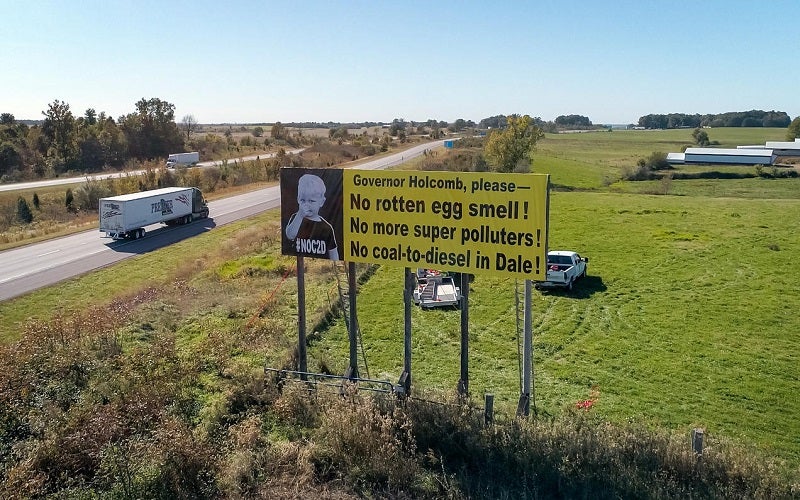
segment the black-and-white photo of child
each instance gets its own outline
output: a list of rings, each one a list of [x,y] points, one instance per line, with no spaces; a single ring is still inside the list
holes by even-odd
[[[330,189],[320,175],[313,173],[302,173],[296,182],[296,196],[290,196],[291,187],[284,190],[284,175],[290,177],[302,169],[283,169],[282,174],[282,182],[283,248],[284,254],[305,256],[335,260],[340,260],[339,243],[341,237],[337,238],[337,232],[335,227],[336,219],[329,219],[326,214],[338,214],[338,220],[341,221],[341,206],[332,207],[334,201],[341,202],[341,181],[337,187],[339,195],[330,201],[328,193]],[[331,174],[336,173],[341,179],[341,172],[333,170],[325,173]],[[293,208],[289,202],[292,199],[297,199]],[[292,182],[287,179],[287,184]]]

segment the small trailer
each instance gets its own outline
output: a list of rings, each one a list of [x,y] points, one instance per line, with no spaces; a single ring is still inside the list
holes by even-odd
[[[195,219],[208,217],[209,210],[201,191],[196,188],[171,187],[99,199],[99,231],[114,239],[139,239],[145,235],[145,226],[158,223],[169,225],[189,223]]]
[[[460,307],[461,293],[460,288],[456,285],[453,277],[435,270],[425,269],[417,269],[416,276],[417,285],[413,293],[413,302],[423,308],[447,307],[451,306]]]

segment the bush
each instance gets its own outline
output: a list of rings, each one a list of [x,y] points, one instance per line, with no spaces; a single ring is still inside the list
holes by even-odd
[[[75,197],[72,193],[72,189],[71,188],[67,188],[67,193],[64,197],[64,206],[71,212],[75,210],[73,203],[75,203]]]
[[[361,150],[363,155],[368,156],[372,156],[376,154],[377,154],[377,150],[375,146],[370,144],[366,144],[361,146]]]
[[[790,178],[798,178],[798,171],[792,168],[786,169],[781,169],[775,166],[772,167],[770,171],[765,170],[764,165],[755,165],[755,172],[758,177],[769,179]]]
[[[662,152],[653,152],[646,158],[642,159],[641,158],[637,164],[646,168],[653,171],[660,170],[666,170],[672,168],[667,159],[667,154]]]
[[[99,181],[88,180],[75,191],[74,200],[80,210],[97,210],[99,207],[99,199],[114,195],[111,189],[100,182]]]
[[[624,167],[622,173],[622,180],[635,181],[651,180],[655,178],[656,174],[640,162],[636,167]]]
[[[335,467],[338,475],[343,477],[353,484],[362,484],[371,490],[396,492],[412,490],[416,480],[420,475],[418,464],[415,460],[416,446],[409,417],[401,408],[383,404],[379,399],[364,397],[354,391],[347,394],[345,398],[334,400],[324,414],[317,434],[319,441],[314,457],[317,463]]]
[[[672,169],[671,165],[667,161],[667,157],[666,153],[660,152],[652,152],[648,157],[638,159],[636,167],[627,167],[623,169],[622,178],[625,180],[634,181],[651,180],[657,178],[655,171],[661,170]]]

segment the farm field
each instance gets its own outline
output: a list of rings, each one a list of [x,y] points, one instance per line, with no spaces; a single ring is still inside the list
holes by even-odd
[[[604,193],[554,193],[551,200],[551,248],[574,249],[590,257],[589,276],[572,294],[536,292],[533,298],[536,407],[545,415],[557,414],[581,400],[599,397],[591,410],[614,421],[637,420],[688,432],[693,426],[758,445],[762,450],[800,463],[800,398],[795,397],[800,384],[800,324],[796,312],[800,305],[795,272],[782,264],[800,260],[800,247],[795,236],[800,229],[800,203],[796,200],[753,200],[621,195]],[[488,391],[511,407],[519,397],[519,365],[515,321],[515,281],[477,276],[470,288],[470,388],[477,397]],[[370,376],[395,380],[402,371],[402,269],[382,269],[363,287],[359,300],[359,319]],[[413,309],[413,373],[415,384],[442,389],[454,388],[459,378],[460,312]],[[327,365],[347,363],[346,333],[340,322],[310,349],[313,356],[320,356]]]
[[[653,191],[658,181],[636,182],[618,182],[624,169],[635,166],[637,161],[654,152],[681,152],[685,146],[694,146],[690,128],[673,130],[641,130],[563,134],[549,134],[538,144],[532,167],[535,172],[551,174],[551,183],[571,189],[593,189],[635,193]],[[800,197],[798,183],[778,183],[758,182],[766,179],[704,179],[685,182],[677,180],[672,182],[670,194],[722,197],[727,196],[754,197]],[[710,139],[721,143],[717,146],[734,148],[738,145],[756,144],[785,139],[785,129],[760,128],[724,129],[707,129]],[[680,166],[676,172],[692,172],[755,173],[753,166]]]
[[[620,181],[620,171],[655,150],[677,151],[692,131],[586,133],[545,138],[538,148],[533,171],[550,173],[555,186],[550,202],[550,248],[576,250],[589,257],[589,276],[571,293],[534,293],[535,412],[544,419],[575,411],[577,401],[593,400],[589,416],[615,423],[638,423],[687,435],[695,427],[703,427],[711,440],[728,441],[797,470],[800,465],[800,372],[800,297],[794,263],[800,258],[800,180],[759,178],[674,180],[667,195],[644,194],[656,183]],[[33,402],[54,398],[68,409],[48,408],[58,420],[32,406],[32,420],[77,426],[98,408],[112,387],[149,391],[148,376],[180,394],[175,403],[199,436],[212,435],[229,417],[229,406],[251,400],[264,366],[284,368],[294,359],[297,293],[292,259],[280,256],[278,212],[268,212],[40,291],[0,304],[0,333],[6,356],[22,356],[32,349],[31,370],[38,377]],[[519,392],[519,363],[515,319],[515,281],[476,275],[470,294],[470,393],[480,403],[485,392],[495,394],[498,414],[513,415]],[[402,269],[383,266],[359,289],[358,310],[367,365],[360,368],[371,377],[397,382],[403,363]],[[413,390],[454,393],[459,374],[459,311],[422,309],[413,308]],[[336,293],[330,262],[307,260],[307,303],[309,310],[309,370],[343,373],[348,361],[347,336],[341,319],[325,319]],[[719,130],[709,131],[712,140],[755,143],[782,138],[782,129]],[[93,358],[97,346],[112,353],[107,361]],[[3,376],[12,381],[14,367],[6,364]],[[80,374],[73,373],[72,358],[80,360]]]

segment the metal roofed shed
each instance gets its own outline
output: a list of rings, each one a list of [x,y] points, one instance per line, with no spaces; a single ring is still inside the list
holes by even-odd
[[[684,153],[668,153],[666,159],[668,163],[673,164],[684,164],[685,162],[685,157]]]
[[[687,164],[730,164],[753,165],[772,165],[777,158],[772,149],[744,149],[722,148],[687,148],[684,153],[684,162]]]
[[[782,141],[766,141],[766,147],[774,150],[775,156],[800,156],[800,143],[795,138],[795,141],[788,142]]]

